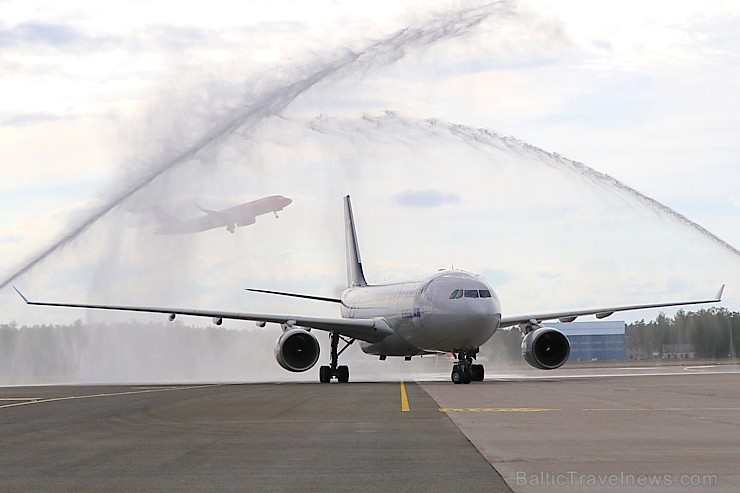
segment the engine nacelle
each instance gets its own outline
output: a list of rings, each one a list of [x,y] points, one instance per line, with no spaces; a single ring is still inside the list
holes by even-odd
[[[278,363],[285,369],[292,372],[303,372],[312,368],[318,360],[320,352],[320,347],[318,342],[314,335],[304,329],[298,328],[294,328],[284,332],[277,341],[274,350],[275,356]]]
[[[523,339],[521,344],[522,354],[526,362],[539,369],[555,369],[563,365],[568,359],[570,352],[570,344],[566,336],[561,332],[553,328],[547,327],[542,327],[528,333]]]

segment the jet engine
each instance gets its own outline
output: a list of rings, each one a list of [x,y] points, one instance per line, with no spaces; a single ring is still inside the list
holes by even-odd
[[[274,350],[275,356],[278,363],[285,369],[292,372],[302,372],[311,369],[316,363],[319,357],[320,351],[319,344],[315,336],[306,330],[299,328],[294,328],[284,332],[277,341]]]
[[[553,328],[547,327],[541,327],[526,334],[521,344],[522,354],[526,362],[539,369],[555,369],[563,365],[568,359],[570,352],[570,345],[566,336],[561,332]]]

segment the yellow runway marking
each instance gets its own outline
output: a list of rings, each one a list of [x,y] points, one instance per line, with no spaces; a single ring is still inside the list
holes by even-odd
[[[207,385],[186,386],[176,387],[169,387],[156,389],[129,391],[110,393],[93,394],[78,396],[70,396],[40,399],[28,400],[11,404],[0,405],[0,409],[16,407],[37,404],[62,401],[106,397],[128,395],[148,393],[173,391],[218,386],[218,384],[209,384]]]
[[[568,411],[568,409],[548,408],[440,408],[439,412],[450,413],[523,413],[543,412]],[[738,407],[719,407],[715,408],[595,408],[573,409],[569,411],[596,412],[604,411],[641,412],[647,411],[678,412],[701,411],[740,411]]]
[[[506,412],[545,412],[560,411],[563,409],[549,408],[440,408],[439,411],[447,413],[454,412],[497,412],[501,413]]]
[[[403,381],[402,382],[401,380],[400,385],[401,408],[402,412],[410,412],[410,409],[406,390],[405,385]]]
[[[15,401],[13,402],[20,401],[32,401],[37,400],[40,398],[32,397],[20,397],[12,398],[14,397],[9,397],[7,398],[0,398],[0,401]]]
[[[720,407],[714,408],[681,408],[675,407],[677,408],[604,408],[582,409],[582,411],[637,411],[641,412],[648,411],[661,411],[665,412],[676,411],[740,411],[740,408],[736,407],[732,407],[724,408]]]

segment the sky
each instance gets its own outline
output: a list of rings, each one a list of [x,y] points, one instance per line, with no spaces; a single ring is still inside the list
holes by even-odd
[[[143,304],[251,311],[301,311],[335,316],[332,306],[244,293],[245,286],[335,296],[344,282],[341,196],[352,194],[366,275],[371,282],[421,275],[449,266],[482,273],[495,286],[507,313],[709,297],[726,282],[725,307],[740,310],[740,255],[606,183],[573,171],[572,161],[586,164],[666,206],[740,249],[740,92],[740,6],[735,2],[645,2],[527,1],[502,3],[385,1],[362,3],[343,1],[208,2],[122,1],[114,5],[72,0],[63,3],[0,1],[0,241],[0,277],[8,278],[63,236],[98,214],[101,218],[13,282],[35,299]],[[189,237],[155,236],[151,209],[158,207],[184,218],[199,214],[196,205],[216,209],[278,193],[295,201],[277,219],[267,216],[233,234],[220,230]],[[62,323],[86,316],[80,311],[26,307],[8,286],[0,290],[0,322]],[[652,318],[656,312],[640,312],[625,319]]]

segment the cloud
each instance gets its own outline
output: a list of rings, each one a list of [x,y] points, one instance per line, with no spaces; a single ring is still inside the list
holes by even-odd
[[[89,35],[73,27],[61,24],[28,22],[9,27],[5,26],[0,29],[0,47],[4,48],[18,46],[36,47],[45,46],[60,48],[78,47],[91,48],[100,47],[102,41],[111,41],[105,38]]]
[[[485,277],[492,286],[496,287],[507,283],[515,278],[514,272],[508,270],[500,269],[492,268],[494,269],[486,269],[481,271],[480,274]]]
[[[48,112],[36,112],[32,113],[24,113],[9,115],[0,115],[0,126],[20,126],[33,125],[41,123],[53,122],[67,119],[64,116]]]
[[[189,26],[175,26],[163,24],[157,24],[140,31],[132,33],[128,36],[129,40],[129,49],[133,52],[155,49],[178,53],[190,49],[206,50],[230,45],[228,39],[239,35],[229,30],[222,33],[204,28]]]
[[[402,207],[410,207],[433,208],[449,205],[456,205],[461,203],[461,199],[459,195],[454,193],[447,193],[437,190],[408,190],[394,195],[393,200],[396,204]]]
[[[0,244],[14,244],[19,243],[24,240],[24,237],[20,235],[12,234],[8,234],[10,235],[0,236]]]
[[[734,195],[732,196],[731,196],[729,200],[732,205],[736,207],[740,208],[740,197]]]
[[[205,28],[190,26],[176,26],[164,24],[155,24],[144,28],[113,35],[97,31],[90,31],[71,25],[55,23],[26,22],[12,26],[0,25],[0,48],[20,50],[37,50],[42,47],[65,51],[98,53],[102,51],[121,49],[132,54],[161,50],[168,52],[177,52],[190,49],[209,49],[215,46],[228,46],[233,43],[229,40],[241,34],[238,30],[230,30],[223,33]]]

